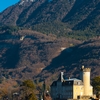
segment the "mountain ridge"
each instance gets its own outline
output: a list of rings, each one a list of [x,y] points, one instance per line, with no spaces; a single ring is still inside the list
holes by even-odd
[[[100,0],[97,1],[93,0],[87,0],[89,1],[83,0],[70,0],[72,1],[66,0],[53,0],[49,2],[48,0],[37,0],[34,2],[26,2],[22,5],[20,5],[20,2],[9,8],[0,14],[0,24],[3,25],[10,25],[22,27],[31,29],[42,33],[49,34],[51,33],[56,35],[59,36],[64,36],[73,38],[73,35],[75,35],[76,39],[82,39],[82,37],[88,39],[88,38],[96,36],[98,36],[100,31],[99,26],[99,21],[100,15],[99,17],[100,7]],[[82,36],[81,38],[80,33]],[[49,23],[50,25],[50,26],[48,25]],[[60,27],[60,28],[57,27],[61,26]],[[56,27],[55,25],[56,23]],[[51,28],[52,26],[52,30]],[[87,37],[86,35],[87,33]],[[69,30],[71,31],[68,31]]]

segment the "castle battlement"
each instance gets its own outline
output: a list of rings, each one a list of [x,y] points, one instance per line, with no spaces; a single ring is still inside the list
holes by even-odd
[[[86,72],[90,72],[91,70],[91,68],[84,68],[84,66],[82,66],[81,71]]]
[[[83,70],[83,72],[90,72],[91,70],[91,68],[85,68],[81,70]]]

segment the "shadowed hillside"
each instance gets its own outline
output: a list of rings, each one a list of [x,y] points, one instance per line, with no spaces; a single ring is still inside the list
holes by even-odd
[[[80,43],[80,41],[72,39],[61,38],[57,38],[56,36],[51,34],[47,35],[42,34],[35,31],[29,30],[18,30],[11,33],[7,33],[8,31],[8,29],[4,31],[1,31],[0,38],[1,39],[0,42],[0,66],[2,73],[6,69],[8,77],[9,75],[13,78],[14,77],[19,79],[20,78],[31,78],[39,74],[45,67],[49,65],[53,58],[54,58],[59,55],[62,50],[66,48]]]
[[[56,56],[58,57],[53,58],[49,66],[46,67],[39,76],[36,77],[44,76],[41,79],[49,78],[47,79],[52,80],[58,76],[56,75],[60,75],[58,74],[62,71],[66,72],[66,75],[64,75],[68,78],[69,77],[77,77],[79,76],[79,72],[82,65],[85,65],[83,66],[91,68],[91,77],[93,77],[99,75],[100,75],[99,71],[100,67],[99,69],[100,63],[100,42],[99,38],[97,38],[84,42],[83,43],[73,47],[68,48],[61,52],[60,55]]]

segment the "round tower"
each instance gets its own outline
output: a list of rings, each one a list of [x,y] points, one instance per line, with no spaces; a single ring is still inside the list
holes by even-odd
[[[81,71],[81,72],[80,76],[82,81],[83,81],[84,87],[84,95],[89,96],[90,96],[91,92],[90,94],[90,85],[91,87],[90,82],[90,73],[91,69],[89,68],[84,68],[84,66],[82,66]]]

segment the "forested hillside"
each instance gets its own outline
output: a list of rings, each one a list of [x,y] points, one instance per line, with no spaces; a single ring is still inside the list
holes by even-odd
[[[6,78],[10,78],[21,79],[30,78],[36,80],[41,81],[44,79],[48,79],[49,81],[53,81],[58,75],[60,71],[63,71],[67,73],[65,77],[78,77],[80,67],[83,65],[92,69],[92,77],[97,76],[95,75],[100,75],[99,71],[100,49],[100,42],[99,44],[100,36],[99,38],[100,32],[100,20],[99,22],[100,16],[100,0],[50,0],[52,1],[44,0],[34,0],[26,1],[28,0],[23,0],[12,6],[0,13],[0,62],[1,76],[5,76]]]
[[[33,30],[34,30],[47,34],[55,34],[59,37],[60,36],[69,37],[79,39],[83,39],[81,40],[87,39],[91,37],[98,36],[100,31],[99,26],[100,28],[100,20],[99,22],[100,16],[99,14],[100,10],[100,0],[54,0],[50,1],[46,0],[35,0],[34,2],[28,1],[28,2],[26,1],[25,0],[23,4],[21,1],[14,5],[10,7],[4,11],[0,14],[0,24],[3,25],[12,25],[21,27],[25,27],[30,28]]]

